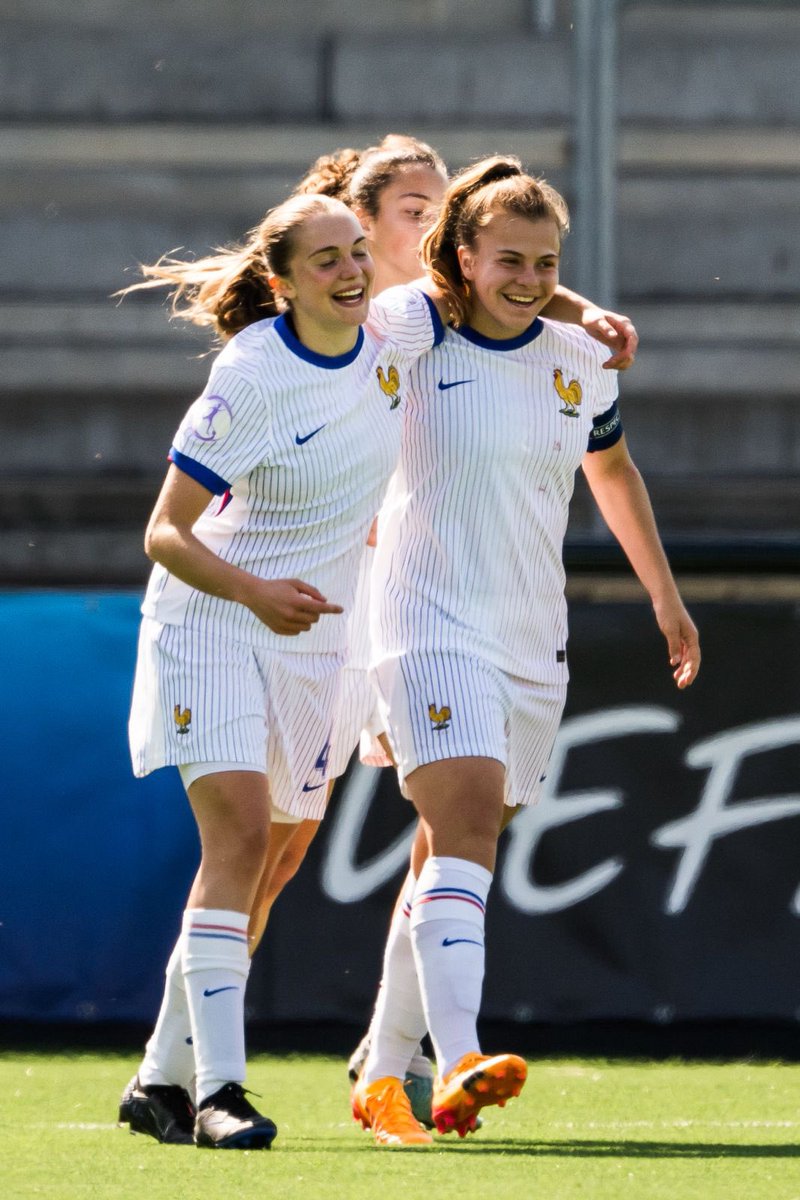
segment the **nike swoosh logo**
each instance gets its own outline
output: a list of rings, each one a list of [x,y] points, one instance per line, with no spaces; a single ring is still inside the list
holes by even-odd
[[[325,428],[327,423],[325,423],[307,435],[302,437],[297,433],[295,437],[295,441],[298,446],[304,444],[312,438],[323,429]]]
[[[456,938],[452,939],[446,937],[441,944],[445,947],[451,946],[455,944],[462,943],[474,944],[479,946],[483,946],[482,942],[471,939],[461,938]]]
[[[231,990],[239,990],[237,986],[232,985],[225,986],[213,989],[204,989],[203,993],[204,997],[210,997],[219,993]]]
[[[307,792],[313,791],[325,786],[327,781],[326,781],[318,785],[309,785],[308,783],[304,784],[302,791]]]
[[[441,378],[438,384],[438,390],[445,391],[457,386],[471,383],[475,381],[474,379],[457,380],[455,381],[445,383]]]

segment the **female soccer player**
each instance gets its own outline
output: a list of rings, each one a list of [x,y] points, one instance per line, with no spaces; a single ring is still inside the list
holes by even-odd
[[[346,201],[360,219],[376,269],[375,294],[393,285],[412,283],[421,273],[420,239],[435,217],[447,183],[446,167],[432,147],[411,137],[393,134],[368,150],[344,150],[319,158],[296,190],[301,193],[329,194]],[[349,656],[345,665],[339,709],[332,739],[330,779],[342,776],[362,732],[369,735],[370,750],[361,759],[378,766],[390,763],[377,738],[381,727],[374,690],[369,682],[368,593],[372,549],[365,549],[349,631]],[[548,312],[562,320],[579,322],[615,352],[606,367],[623,369],[631,363],[637,342],[635,330],[626,316],[606,312],[560,286],[549,303]],[[320,824],[309,820],[300,823],[276,866],[263,879],[250,925],[251,953],[259,943],[275,898],[297,871]],[[429,1061],[420,1048],[408,1065],[404,1083],[416,1117],[430,1124],[433,1071]],[[369,1046],[369,1031],[347,1064],[353,1081],[358,1077]],[[407,880],[401,889],[400,902],[408,885]]]
[[[320,819],[326,798],[332,726],[346,645],[346,628],[363,546],[398,456],[403,407],[382,388],[383,378],[404,383],[408,363],[443,334],[436,308],[421,292],[409,290],[367,315],[374,272],[363,232],[353,213],[339,201],[323,196],[298,196],[270,212],[244,245],[191,264],[168,260],[145,270],[151,285],[174,284],[177,312],[198,324],[212,325],[225,342],[205,388],[176,433],[165,482],[148,525],[145,547],[156,563],[144,602],[130,729],[135,774],[177,764],[199,829],[202,854],[168,973],[167,990],[182,985],[188,1001],[198,1106],[192,1131],[192,1106],[182,1086],[187,1048],[172,1022],[157,1028],[137,1077],[123,1095],[120,1118],[162,1140],[225,1148],[268,1148],[276,1132],[273,1122],[257,1112],[245,1097],[244,994],[249,965],[248,925],[260,880],[301,819]]]
[[[330,195],[347,203],[358,215],[375,268],[373,291],[376,296],[393,284],[411,282],[420,276],[419,241],[437,213],[447,182],[446,167],[437,153],[427,144],[403,135],[388,135],[379,145],[362,150],[344,149],[318,159],[296,189],[296,194]],[[334,729],[331,740],[330,785],[344,773],[363,730],[378,735],[376,695],[366,675],[369,661],[368,611],[367,607],[372,550],[369,543],[362,556],[354,604],[348,623],[348,649]],[[262,880],[250,924],[251,953],[258,948],[274,901],[298,869],[319,827],[319,820],[304,820],[299,824],[271,873]],[[380,765],[390,764],[376,739],[372,748],[373,760]]]
[[[447,170],[441,158],[429,145],[409,136],[390,134],[378,145],[364,150],[344,149],[318,159],[296,189],[297,194],[328,194],[346,202],[360,220],[375,267],[374,295],[394,285],[411,283],[421,275],[420,240],[436,216],[447,182]],[[343,775],[362,732],[370,735],[370,751],[361,760],[387,766],[390,762],[377,739],[381,727],[374,690],[366,677],[369,663],[368,594],[372,549],[364,551],[349,629],[349,649],[331,747],[330,780]],[[579,322],[615,352],[607,367],[626,367],[632,359],[638,339],[628,318],[605,311],[561,287],[551,301],[548,312],[562,320]],[[319,821],[305,820],[297,827],[280,858],[261,883],[250,926],[251,954],[260,942],[274,901],[297,871],[319,826]],[[422,1094],[422,1105],[428,1109],[432,1074],[427,1060],[420,1054],[413,1063],[411,1088]],[[366,1050],[362,1048],[354,1054],[352,1070],[356,1076]]]
[[[447,183],[447,171],[440,157],[429,145],[407,136],[391,134],[377,146],[360,151],[349,149],[319,158],[296,190],[300,193],[330,194],[347,202],[360,220],[375,267],[375,295],[392,285],[412,283],[421,274],[420,239],[435,217]],[[349,649],[332,743],[330,772],[332,781],[343,774],[362,733],[369,735],[370,749],[361,759],[379,766],[390,764],[377,738],[381,729],[375,694],[369,682],[368,589],[373,550],[365,549],[354,606],[349,626]],[[607,365],[625,368],[632,359],[637,340],[631,323],[622,315],[605,312],[562,287],[551,300],[548,311],[563,320],[580,322],[617,352]],[[286,846],[279,862],[262,881],[250,925],[251,954],[262,937],[274,901],[298,869],[319,826],[319,821],[303,821]],[[409,1062],[404,1084],[416,1116],[429,1124],[433,1078],[432,1065],[420,1049]],[[352,1080],[357,1079],[369,1045],[368,1032],[348,1064]]]
[[[526,175],[514,158],[491,158],[465,171],[450,184],[437,222],[423,240],[423,259],[432,279],[447,298],[453,319],[442,343],[412,367],[400,465],[381,516],[372,587],[375,680],[402,787],[417,809],[420,825],[405,902],[393,919],[368,1056],[353,1094],[353,1111],[383,1145],[419,1145],[431,1138],[413,1119],[402,1086],[408,1063],[427,1027],[433,1040],[439,1075],[433,1094],[433,1120],[440,1132],[473,1130],[479,1109],[519,1094],[526,1076],[526,1062],[514,1054],[482,1055],[476,1029],[484,967],[484,914],[500,831],[517,806],[536,803],[562,713],[567,683],[567,631],[562,548],[575,469],[582,465],[598,505],[650,595],[679,688],[691,685],[700,664],[698,634],[682,603],[659,540],[647,493],[626,447],[616,400],[615,375],[602,370],[602,350],[583,330],[539,317],[556,291],[562,239],[568,228],[567,206],[553,188]]]

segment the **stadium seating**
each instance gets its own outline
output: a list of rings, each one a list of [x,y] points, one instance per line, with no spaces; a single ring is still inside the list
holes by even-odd
[[[0,583],[139,583],[147,573],[140,536],[159,483],[171,434],[207,370],[205,338],[171,325],[153,298],[131,297],[118,307],[108,296],[135,278],[135,266],[177,246],[200,252],[241,235],[285,195],[313,157],[338,145],[365,145],[390,129],[413,132],[436,145],[454,168],[493,150],[514,151],[570,195],[570,3],[558,0],[546,25],[534,0],[400,0],[371,6],[368,32],[362,3],[346,0],[325,7],[309,0],[284,4],[226,0],[223,23],[213,0],[84,1],[68,21],[58,0],[7,2],[0,46],[0,216],[0,415],[6,447],[0,538]],[[795,4],[620,3],[618,195],[617,223],[619,307],[635,317],[643,346],[634,371],[622,380],[626,427],[636,460],[645,472],[665,538],[676,546],[721,546],[774,563],[796,550],[800,523],[796,295],[800,287],[800,95],[795,85],[800,46],[800,11]],[[606,545],[602,524],[580,490],[569,539],[587,562]],[[569,242],[562,277],[570,283]]]

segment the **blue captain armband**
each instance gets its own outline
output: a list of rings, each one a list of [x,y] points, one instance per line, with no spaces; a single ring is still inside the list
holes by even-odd
[[[168,460],[184,473],[191,477],[214,495],[222,495],[231,488],[230,484],[207,467],[179,451],[173,445],[168,456]]]
[[[590,433],[587,449],[589,453],[608,449],[621,439],[623,432],[621,417],[616,400],[607,411],[593,419],[593,427]]]

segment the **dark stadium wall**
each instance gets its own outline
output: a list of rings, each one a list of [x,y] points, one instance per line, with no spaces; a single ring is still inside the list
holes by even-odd
[[[696,604],[691,607],[704,639],[704,665],[699,680],[687,694],[673,688],[662,643],[647,605],[577,603],[571,609],[570,696],[541,805],[518,816],[504,837],[487,917],[491,931],[483,1011],[488,1020],[528,1022],[737,1020],[794,1021],[800,1005],[795,965],[800,951],[800,865],[796,851],[800,802],[800,617],[794,603]],[[3,694],[4,834],[0,848],[0,1016],[4,1020],[123,1022],[152,1020],[199,848],[176,772],[164,770],[140,782],[131,777],[125,731],[135,652],[139,597],[131,593],[7,593],[0,595]],[[279,901],[250,978],[249,1015],[255,1021],[359,1021],[369,1014],[378,977],[383,939],[404,863],[412,816],[389,773],[351,766],[300,875]]]

